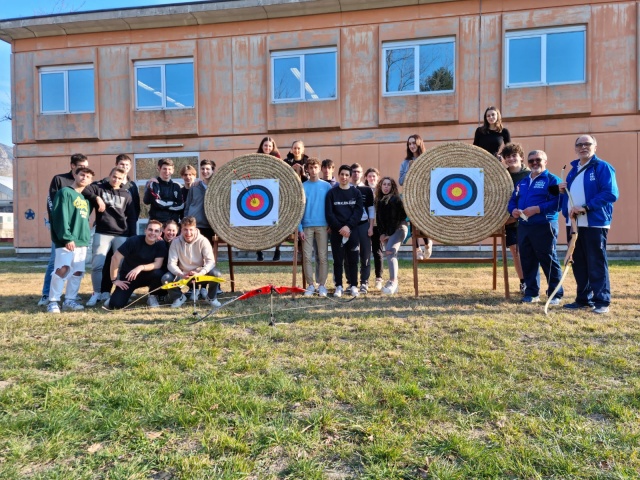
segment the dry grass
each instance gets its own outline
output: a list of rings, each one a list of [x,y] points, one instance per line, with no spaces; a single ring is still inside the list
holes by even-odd
[[[637,478],[640,470],[640,334],[637,327],[640,301],[635,284],[640,272],[638,263],[626,262],[612,265],[614,300],[610,316],[556,310],[544,317],[541,305],[522,305],[490,290],[491,275],[489,266],[422,266],[420,270],[421,297],[414,299],[409,264],[401,263],[401,295],[385,297],[376,292],[346,304],[316,298],[276,299],[276,327],[267,326],[268,314],[244,316],[269,310],[267,296],[233,304],[204,323],[190,325],[192,307],[110,313],[97,309],[51,316],[35,307],[45,265],[1,263],[0,328],[0,478],[323,478],[332,479],[353,478]],[[267,283],[288,285],[291,278],[285,269],[258,274],[245,269],[239,272],[237,289],[246,290]],[[576,285],[569,278],[566,291],[572,292]],[[85,279],[83,294],[90,295],[89,282]],[[310,305],[314,308],[286,310]]]

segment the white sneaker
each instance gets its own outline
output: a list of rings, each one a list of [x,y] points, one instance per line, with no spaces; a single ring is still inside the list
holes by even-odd
[[[397,292],[398,288],[398,284],[391,281],[388,281],[384,288],[380,291],[384,294],[394,294]]]
[[[212,307],[219,307],[221,306],[221,302],[216,298],[217,299],[209,299],[209,302]]]
[[[326,287],[324,285],[320,285],[318,289],[318,295],[321,297],[327,297],[328,292],[327,291]]]
[[[349,288],[349,292],[352,297],[357,297],[359,294],[358,288],[356,286],[352,286]]]
[[[304,294],[304,296],[312,296],[315,292],[316,290],[314,285],[313,284],[309,284]]]
[[[106,301],[110,299],[110,293],[108,292],[102,292],[101,296],[100,301]]]
[[[183,293],[179,298],[174,301],[171,306],[173,308],[180,308],[187,300],[187,298]]]
[[[423,252],[422,248],[418,248],[417,251],[417,259],[420,260],[424,260],[425,258],[424,252]]]
[[[103,308],[104,308],[108,309],[110,304],[110,298],[106,300],[105,301],[103,304]]]
[[[38,302],[37,304],[39,307],[46,306],[50,303],[48,295],[42,295],[42,296]]]
[[[59,302],[49,302],[47,306],[47,312],[50,313],[60,313],[60,307],[58,303]]]
[[[432,256],[433,246],[433,241],[430,239],[429,239],[426,246],[425,258],[428,259]]]
[[[336,297],[341,297],[343,293],[343,287],[341,286],[337,286],[334,292],[333,296]]]
[[[200,296],[203,300],[207,300],[207,297],[208,293],[206,288],[205,287],[201,287],[200,290]]]
[[[147,303],[150,308],[158,308],[160,307],[157,296],[155,295],[149,295],[148,298]]]
[[[99,292],[93,292],[89,300],[87,301],[86,306],[91,307],[95,306],[101,299],[102,294]]]
[[[63,309],[68,310],[77,311],[84,310],[85,307],[79,303],[74,299],[67,299],[63,302],[62,307]]]
[[[360,287],[359,293],[362,294],[367,294],[368,292],[368,285],[364,284],[363,283]]]
[[[380,290],[382,289],[383,285],[383,279],[381,278],[376,278],[375,285],[375,289]]]

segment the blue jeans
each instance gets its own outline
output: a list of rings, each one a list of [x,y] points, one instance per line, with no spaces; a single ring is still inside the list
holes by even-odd
[[[578,227],[578,237],[573,255],[574,262],[572,266],[573,272],[577,285],[576,303],[583,305],[593,304],[596,308],[610,305],[611,299],[608,263],[606,248],[608,229],[591,227]],[[570,239],[570,228],[567,226],[567,234]]]
[[[42,296],[49,297],[52,275],[54,270],[55,254],[55,246],[52,242],[51,251],[49,260],[45,274],[43,286],[42,291]]]
[[[526,285],[525,296],[535,297],[539,295],[540,285],[540,278],[539,271],[541,266],[547,280],[548,284],[547,296],[555,289],[559,282],[562,274],[556,251],[558,228],[558,222],[528,225],[525,221],[520,223],[517,229],[519,251],[524,279]],[[563,290],[561,287],[554,296],[559,299],[563,297]]]

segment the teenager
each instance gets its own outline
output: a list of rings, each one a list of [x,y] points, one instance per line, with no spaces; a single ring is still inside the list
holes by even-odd
[[[157,166],[158,176],[156,181],[151,181],[146,184],[143,201],[146,205],[150,205],[149,215],[149,219],[155,219],[163,223],[171,219],[179,221],[184,208],[183,198],[180,185],[172,180],[172,176],[174,172],[174,164],[172,160],[168,158],[163,158],[158,161]]]
[[[325,203],[327,194],[331,188],[330,184],[321,180],[320,175],[321,164],[317,158],[312,157],[307,159],[306,169],[310,178],[303,185],[306,200],[304,213],[298,230],[299,236],[303,243],[303,267],[308,286],[305,295],[310,296],[316,292],[316,286],[314,280],[313,256],[314,242],[317,246],[317,252],[318,274],[316,278],[318,295],[323,297],[327,296],[326,282],[328,274],[328,243],[327,222],[325,212]]]
[[[51,212],[53,221],[51,225],[51,236],[55,249],[55,261],[50,285],[49,302],[46,310],[50,313],[60,313],[59,303],[66,282],[66,292],[63,308],[70,310],[84,310],[83,306],[77,302],[77,298],[82,278],[84,274],[87,249],[90,241],[90,232],[89,217],[91,208],[89,202],[81,193],[92,181],[94,172],[87,167],[80,167],[74,173],[74,183],[70,186],[62,188],[57,192],[53,201]]]
[[[358,189],[351,184],[351,166],[341,164],[338,175],[339,185],[329,190],[325,202],[325,213],[328,224],[331,230],[330,239],[334,264],[334,278],[336,285],[334,296],[341,297],[343,292],[342,277],[344,268],[349,286],[349,293],[353,296],[358,296],[359,292],[357,287],[358,275],[359,242],[357,227],[362,215],[363,205],[362,196]]]
[[[376,218],[377,224],[380,234],[380,240],[384,247],[388,263],[390,279],[381,290],[383,294],[395,294],[398,289],[398,264],[397,255],[400,247],[408,231],[408,224],[406,220],[406,215],[396,182],[391,177],[383,177],[376,187]]]
[[[363,200],[363,209],[361,218],[357,225],[359,244],[360,268],[360,286],[359,293],[364,294],[368,293],[368,285],[370,274],[370,262],[372,247],[371,236],[373,235],[373,231],[375,220],[374,197],[372,189],[363,182],[364,177],[363,168],[358,162],[351,165],[351,182],[361,193]]]
[[[58,191],[66,187],[73,186],[75,179],[74,172],[79,168],[87,168],[89,164],[87,157],[79,152],[70,156],[70,170],[66,173],[55,175],[51,180],[46,200],[47,212],[49,219],[49,226],[53,223],[52,213],[53,201]],[[55,260],[55,251],[57,247],[52,243],[49,261],[46,268],[40,300],[38,302],[37,306],[47,306],[49,302],[50,286]]]
[[[483,119],[483,125],[477,128],[475,132],[473,144],[485,150],[497,158],[503,146],[511,142],[511,138],[509,130],[503,127],[500,111],[494,106],[490,106],[485,111]]]
[[[115,288],[113,293],[105,306],[110,309],[120,309],[127,305],[132,294],[137,288],[148,287],[150,291],[157,290],[161,285],[161,280],[163,273],[162,266],[167,250],[165,242],[161,240],[162,228],[162,223],[157,220],[150,220],[146,227],[144,235],[137,235],[129,238],[121,245],[113,256],[110,267],[110,275]],[[150,308],[159,308],[158,294],[149,294],[146,302]]]
[[[267,136],[262,139],[257,150],[257,153],[267,154],[275,157],[281,159],[281,155],[276,144],[275,139]],[[275,249],[272,261],[279,261],[281,257],[280,246],[281,245],[277,245]],[[257,261],[264,261],[264,256],[262,251],[257,251]]]
[[[284,161],[291,166],[300,178],[302,182],[306,182],[308,179],[308,174],[305,169],[306,162],[310,158],[305,153],[305,147],[302,140],[295,140],[292,144],[290,151],[285,158]]]
[[[335,165],[332,159],[326,159],[322,161],[321,168],[322,174],[321,179],[329,183],[333,187],[337,185],[337,181],[334,176]]]
[[[371,245],[374,261],[375,283],[375,287],[377,290],[381,290],[383,286],[382,272],[383,270],[383,253],[380,241],[380,232],[375,222],[374,221],[373,232],[371,236]],[[374,211],[375,209],[375,201],[376,189],[380,176],[379,170],[375,168],[368,168],[365,173],[365,185],[369,187],[373,191],[374,197]]]

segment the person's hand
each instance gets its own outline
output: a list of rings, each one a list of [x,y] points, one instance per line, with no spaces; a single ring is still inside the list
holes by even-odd
[[[340,229],[338,233],[342,236],[349,239],[351,231],[349,227],[345,225]]]
[[[368,230],[368,235],[369,237],[373,236],[373,226],[370,226]]]
[[[65,246],[66,249],[73,252],[75,249],[75,242],[73,241],[69,241]]]
[[[128,290],[130,282],[121,280],[117,280],[113,282],[112,282],[114,286],[119,288],[122,290]]]
[[[381,244],[385,242],[386,242],[389,237],[389,236],[382,234],[384,235],[380,235],[380,240]]]
[[[129,281],[133,281],[137,278],[138,274],[144,270],[144,266],[140,265],[131,270],[126,276],[127,280]]]
[[[573,206],[569,212],[570,219],[571,218],[577,218],[578,216],[586,214],[586,209],[580,206]]]
[[[106,209],[106,205],[102,198],[98,196],[97,198],[96,196],[96,202],[98,206],[98,211],[100,212],[104,212]]]
[[[301,241],[305,241],[305,236],[306,238],[304,231],[300,231],[299,233],[299,237]]]
[[[558,187],[561,194],[562,194],[566,193],[567,189],[567,184],[566,182],[562,182],[558,184]]]
[[[514,219],[518,219],[520,216],[520,210],[517,208],[515,208],[511,213],[511,214]]]
[[[526,208],[522,211],[528,218],[529,218],[541,212],[539,206],[531,206]]]

